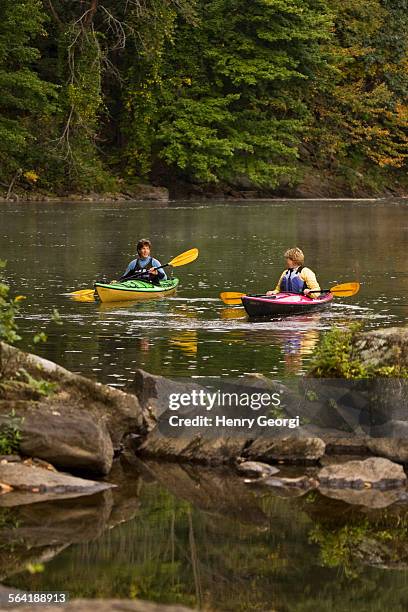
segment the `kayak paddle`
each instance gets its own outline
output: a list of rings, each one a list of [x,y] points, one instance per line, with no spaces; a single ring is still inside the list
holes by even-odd
[[[179,267],[187,264],[192,262],[197,258],[199,253],[197,248],[193,248],[177,256],[170,261],[166,264],[152,268],[155,270],[161,269],[170,266],[175,267]],[[131,280],[137,278],[143,273],[141,271],[123,280]]]
[[[177,267],[185,265],[194,261],[198,256],[199,252],[197,248],[194,248],[182,253],[171,260],[168,263],[158,267],[153,268],[155,269],[159,269],[170,266]],[[68,295],[75,296],[80,298],[85,297],[83,298],[90,297],[94,295],[94,289],[85,289],[72,292]],[[138,275],[133,275],[125,280],[131,280],[138,277]]]
[[[346,283],[335,286],[329,289],[323,289],[312,291],[310,293],[332,293],[339,297],[350,297],[358,293],[361,285],[357,282],[349,282],[351,283]],[[241,303],[241,298],[248,294],[236,292],[224,292],[220,294],[221,301],[228,305],[236,305]],[[260,297],[265,294],[260,294],[253,297]],[[274,297],[273,296],[264,296],[266,297]]]
[[[241,302],[241,298],[248,294],[236,292],[222,292],[219,296],[222,301],[227,305],[233,305],[240,304]]]
[[[358,293],[360,289],[360,284],[357,282],[351,282],[337,285],[327,290],[317,290],[309,292],[311,293],[316,293],[320,292],[325,293],[334,293],[338,297],[350,297]]]

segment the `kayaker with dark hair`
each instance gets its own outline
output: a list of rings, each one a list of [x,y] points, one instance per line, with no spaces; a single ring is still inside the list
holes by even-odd
[[[282,272],[276,287],[273,291],[268,291],[266,295],[272,295],[283,292],[303,294],[312,298],[316,298],[320,296],[320,287],[315,274],[311,269],[304,266],[304,254],[300,248],[294,247],[286,251],[284,255],[287,265],[287,269]]]
[[[120,277],[119,281],[123,281],[133,276],[137,275],[137,278],[141,280],[146,280],[155,283],[167,279],[167,275],[163,269],[154,269],[162,265],[159,261],[151,256],[151,241],[147,239],[140,239],[137,244],[137,249],[138,257],[130,262],[124,274]]]

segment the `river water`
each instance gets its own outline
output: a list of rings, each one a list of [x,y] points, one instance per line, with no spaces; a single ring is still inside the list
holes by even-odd
[[[206,203],[174,202],[164,205],[149,203],[104,204],[72,203],[59,204],[43,203],[1,205],[1,258],[8,260],[7,277],[14,292],[28,297],[22,307],[20,323],[25,348],[29,348],[34,333],[43,330],[49,341],[35,350],[70,369],[113,385],[125,385],[137,367],[170,376],[239,376],[246,372],[257,372],[282,377],[301,374],[322,332],[334,324],[343,325],[359,321],[369,327],[404,323],[408,312],[408,270],[406,256],[408,248],[408,200],[387,201],[328,201],[218,202]],[[334,306],[325,312],[266,322],[249,322],[242,308],[226,308],[218,298],[220,291],[227,290],[259,293],[273,287],[284,265],[283,252],[296,244],[305,251],[307,265],[316,271],[322,287],[353,280],[361,281],[361,292],[353,298],[336,299]],[[134,255],[137,238],[148,236],[154,243],[154,254],[164,262],[192,247],[198,247],[201,256],[194,263],[173,270],[181,280],[177,296],[154,301],[121,305],[74,302],[65,295],[72,290],[91,287],[95,280],[110,280],[120,275]],[[50,323],[54,307],[60,312],[62,326]]]
[[[361,322],[368,328],[404,324],[408,311],[408,201],[301,201],[140,204],[34,203],[1,205],[1,258],[8,260],[6,275],[14,294],[25,294],[19,321],[24,347],[30,349],[34,332],[45,331],[49,341],[34,350],[74,371],[120,387],[132,379],[136,367],[167,376],[239,376],[247,372],[258,372],[281,378],[303,374],[319,337],[332,326]],[[116,465],[111,479],[121,486],[112,494],[12,508],[0,508],[0,530],[10,527],[12,535],[7,544],[0,541],[0,581],[9,586],[34,590],[68,590],[72,597],[136,597],[208,610],[345,611],[380,612],[387,608],[401,612],[408,608],[408,529],[407,506],[397,503],[385,509],[371,505],[351,505],[315,494],[285,498],[265,489],[252,488],[229,472],[162,464]],[[352,280],[361,281],[361,292],[351,299],[338,299],[331,309],[323,313],[266,322],[248,322],[241,309],[228,309],[217,299],[221,289],[259,293],[273,287],[284,264],[282,252],[293,245],[301,246],[323,287]],[[91,287],[94,280],[116,278],[134,255],[136,240],[143,236],[153,239],[155,255],[163,262],[194,246],[200,249],[199,260],[176,271],[181,283],[176,297],[126,306],[74,302],[66,295],[70,290]],[[53,309],[58,308],[62,326],[52,321]]]

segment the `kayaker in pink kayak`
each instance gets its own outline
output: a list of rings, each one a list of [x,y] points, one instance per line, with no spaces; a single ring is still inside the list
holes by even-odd
[[[287,268],[281,275],[275,289],[266,293],[266,295],[273,295],[282,292],[296,293],[305,295],[311,298],[316,298],[320,296],[320,287],[315,274],[311,269],[304,266],[304,254],[300,248],[294,247],[285,252],[284,257],[286,258]]]
[[[142,280],[147,280],[155,283],[161,280],[167,279],[167,275],[163,269],[154,269],[162,265],[159,261],[151,256],[151,241],[147,239],[140,239],[137,244],[137,249],[138,257],[130,262],[124,274],[120,277],[119,281],[123,281],[131,277],[139,278]]]

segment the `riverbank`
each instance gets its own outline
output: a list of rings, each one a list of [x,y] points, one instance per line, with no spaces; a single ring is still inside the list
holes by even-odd
[[[368,571],[399,572],[407,568],[406,537],[408,445],[403,437],[407,421],[404,380],[383,378],[373,387],[363,381],[325,380],[303,378],[296,389],[258,375],[226,383],[222,390],[259,397],[259,393],[277,394],[284,400],[272,416],[277,420],[298,415],[303,425],[295,432],[267,436],[258,429],[220,430],[213,436],[184,427],[171,437],[166,429],[169,415],[169,395],[204,391],[203,384],[180,382],[138,371],[127,391],[109,388],[71,373],[53,363],[1,344],[2,369],[0,409],[4,425],[4,408],[13,409],[9,441],[15,441],[14,454],[0,457],[0,581],[8,588],[25,592],[69,589],[72,601],[66,609],[81,609],[88,603],[74,598],[105,598],[124,598],[114,605],[119,609],[155,611],[154,605],[128,599],[135,597],[183,606],[227,610],[233,600],[235,609],[247,609],[244,592],[235,588],[252,566],[257,575],[256,601],[261,609],[267,609],[272,579],[281,599],[294,602],[300,594],[287,591],[287,578],[302,562],[344,573],[352,582],[354,595],[359,591],[357,578]],[[345,359],[367,368],[398,368],[400,377],[408,363],[408,334],[401,328],[354,333]],[[90,462],[102,427],[109,463]],[[52,462],[33,456],[43,453],[52,439],[59,450],[58,472]],[[72,444],[72,431],[82,430],[89,415],[97,431]],[[237,560],[223,544],[225,534],[240,533]],[[108,569],[88,558],[85,551],[99,551],[103,559],[111,559]],[[326,609],[312,587],[308,596],[316,610]],[[212,565],[206,566],[209,550],[216,563],[217,583],[211,583]],[[128,528],[145,538],[137,546],[129,542]],[[186,417],[198,413],[197,407],[187,405],[176,413]],[[36,421],[36,450],[26,450]],[[269,549],[263,539],[271,529],[274,535]],[[159,498],[152,496],[152,488],[161,488]],[[319,367],[324,367],[324,354],[320,351]],[[155,561],[156,546],[160,549],[160,561]],[[158,562],[160,577],[152,570]],[[227,580],[233,567],[234,581]],[[366,609],[368,593],[362,600]]]
[[[0,425],[2,433],[3,463],[0,467],[0,482],[6,499],[26,492],[32,495],[57,492],[87,494],[98,484],[90,481],[88,490],[85,482],[63,481],[55,473],[55,468],[77,474],[109,477],[114,457],[126,451],[143,458],[211,465],[230,465],[241,470],[244,462],[313,466],[331,465],[329,475],[320,471],[311,480],[305,475],[293,482],[274,477],[275,485],[309,490],[319,488],[377,488],[382,490],[403,487],[405,492],[406,476],[398,464],[408,463],[408,445],[404,437],[408,422],[405,406],[408,395],[408,381],[404,382],[407,370],[408,338],[406,330],[391,329],[352,333],[326,340],[316,359],[314,371],[326,376],[325,363],[329,363],[331,375],[345,374],[346,379],[302,378],[294,388],[259,375],[230,381],[219,380],[216,392],[210,392],[204,382],[178,382],[137,370],[133,383],[124,391],[99,384],[70,372],[51,362],[1,343]],[[346,380],[352,370],[334,372],[331,350],[337,355],[336,343],[342,341],[341,353],[351,369],[366,379]],[[267,397],[274,401],[259,412],[259,398]],[[210,396],[212,400],[211,412],[203,399]],[[258,402],[256,410],[250,408],[254,398]],[[226,406],[224,396],[232,400]]]
[[[362,175],[357,176],[353,184],[347,183],[344,179],[325,173],[313,172],[305,177],[303,181],[294,186],[285,185],[272,189],[262,189],[249,185],[244,187],[219,183],[215,184],[203,185],[180,181],[180,180],[163,185],[141,184],[118,191],[100,193],[96,192],[67,192],[62,194],[45,191],[33,187],[29,189],[19,188],[9,193],[0,191],[0,203],[15,202],[104,202],[149,201],[165,202],[176,199],[185,200],[247,200],[312,199],[317,200],[344,199],[367,199],[408,198],[408,186],[402,182],[369,186],[361,181]]]

